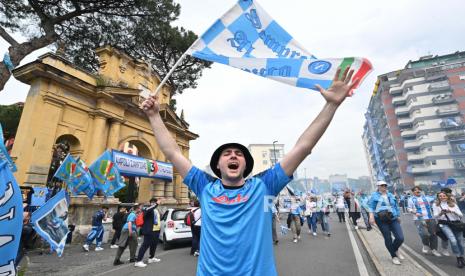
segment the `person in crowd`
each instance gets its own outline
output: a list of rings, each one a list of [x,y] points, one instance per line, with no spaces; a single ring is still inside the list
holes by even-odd
[[[372,193],[368,204],[370,209],[369,218],[371,224],[373,225],[376,223],[382,234],[385,242],[385,245],[392,258],[392,264],[399,265],[402,263],[399,261],[405,259],[398,251],[404,240],[403,232],[400,223],[400,208],[393,194],[388,192],[387,183],[384,181],[378,181],[377,184],[378,190]],[[395,240],[392,240],[392,235],[394,235]]]
[[[413,214],[413,219],[419,235],[423,244],[422,253],[427,254],[431,251],[432,254],[440,258],[441,254],[437,251],[438,245],[438,238],[436,234],[436,221],[433,216],[431,203],[429,202],[432,201],[422,194],[422,190],[418,185],[412,188],[413,195],[410,199],[408,203],[408,211]]]
[[[137,215],[140,211],[140,205],[135,205],[131,210],[131,211],[127,217],[126,223],[123,226],[120,237],[118,241],[118,249],[114,260],[113,265],[120,265],[124,263],[120,259],[123,253],[127,246],[129,246],[130,253],[130,257],[129,262],[136,262],[136,253],[138,244],[137,239],[137,227],[135,222]]]
[[[369,199],[368,195],[364,192],[362,192],[359,194],[359,198],[358,200],[360,204],[360,208],[361,214],[363,218],[366,228],[367,231],[371,231],[372,229],[372,227],[370,223],[369,222],[369,207],[368,203]]]
[[[190,254],[196,257],[199,256],[200,252],[200,247],[201,227],[201,210],[200,203],[197,199],[194,202],[194,208],[192,211],[194,216],[194,220],[192,223],[191,229],[192,233],[192,243],[191,250]]]
[[[340,224],[342,222],[345,222],[345,211],[346,207],[344,198],[342,194],[338,194],[336,199],[335,206],[336,210],[339,220]]]
[[[460,210],[455,202],[452,198],[450,193],[442,192],[438,192],[436,201],[433,205],[433,213],[434,217],[438,220],[438,225],[443,233],[446,235],[450,243],[452,251],[457,259],[457,267],[461,268],[465,267],[464,255],[463,238],[463,230],[458,229],[456,224],[460,223],[463,216],[463,214]]]
[[[330,204],[327,199],[326,199],[322,196],[317,196],[317,201],[318,219],[320,222],[322,229],[322,230],[328,237],[331,236],[329,222],[330,208]]]
[[[110,248],[118,248],[118,246],[116,243],[120,236],[122,228],[126,221],[127,214],[127,210],[124,206],[120,206],[117,213],[114,214],[112,218],[112,227],[114,231],[114,234],[111,241],[111,245]]]
[[[462,192],[460,197],[457,200],[457,204],[462,213],[465,213],[465,192]]]
[[[357,230],[358,228],[357,221],[360,217],[360,206],[355,197],[353,193],[349,191],[346,191],[344,195],[345,204],[349,210],[349,218],[351,218],[355,229]]]
[[[102,242],[104,233],[103,221],[106,221],[107,217],[108,210],[109,210],[107,206],[102,206],[102,208],[96,212],[94,214],[92,218],[92,228],[87,237],[85,244],[83,245],[83,249],[88,252],[89,251],[89,247],[92,243],[95,239],[96,241],[96,246],[95,251],[100,251],[104,250],[102,246]]]
[[[306,216],[308,228],[309,228],[309,233],[314,235],[315,236],[317,235],[316,230],[317,232],[317,218],[318,218],[316,197],[312,195],[306,198],[306,201],[304,215]]]
[[[279,241],[278,239],[278,235],[277,230],[279,224],[280,226],[279,212],[278,203],[272,205],[272,236],[273,242],[276,246],[277,245]]]
[[[300,240],[301,228],[301,218],[302,209],[300,206],[300,199],[295,197],[292,201],[290,209],[290,214],[291,218],[290,227],[293,234],[293,242],[296,243]]]
[[[162,261],[155,257],[155,253],[159,238],[160,230],[160,213],[157,209],[158,203],[158,198],[151,198],[149,202],[149,206],[142,209],[143,214],[144,222],[139,232],[143,235],[143,242],[139,249],[139,250],[135,264],[134,263],[135,267],[139,267],[143,268],[148,265],[143,262],[143,258],[148,248],[150,248],[149,255],[148,263],[154,263]]]
[[[194,166],[183,153],[165,125],[160,114],[160,105],[156,96],[151,96],[142,103],[142,108],[148,117],[156,140],[163,154],[174,166],[186,185],[197,195],[201,202],[203,216],[201,246],[202,250],[197,267],[197,275],[277,275],[273,256],[271,232],[271,208],[265,206],[265,198],[277,195],[292,179],[293,174],[297,168],[310,153],[329,125],[337,109],[356,86],[359,80],[351,80],[354,72],[348,68],[343,71],[338,67],[330,88],[326,90],[316,85],[326,101],[324,108],[299,138],[295,146],[274,166],[257,175],[247,178],[253,169],[253,158],[246,147],[237,143],[231,143],[223,144],[215,150],[210,161],[210,167],[217,179]]]

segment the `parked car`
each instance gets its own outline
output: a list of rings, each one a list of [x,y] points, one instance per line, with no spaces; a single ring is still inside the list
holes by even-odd
[[[184,219],[190,210],[186,209],[168,208],[164,213],[161,219],[161,226],[159,239],[163,242],[163,249],[165,250],[169,249],[174,242],[191,241],[192,239],[191,227],[184,224]]]

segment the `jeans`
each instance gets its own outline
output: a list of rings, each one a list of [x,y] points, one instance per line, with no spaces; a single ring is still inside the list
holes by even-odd
[[[143,242],[140,248],[138,253],[137,260],[138,262],[142,260],[148,248],[150,248],[150,253],[149,258],[153,258],[155,255],[155,253],[158,242],[160,231],[151,231],[153,232],[144,235],[143,238]]]
[[[277,232],[277,221],[278,219],[275,213],[274,215],[273,213],[272,218],[272,236],[273,242],[274,242],[278,241]]]
[[[440,224],[441,229],[443,233],[447,236],[451,245],[452,252],[458,257],[462,257],[464,256],[463,237],[463,232],[454,231],[447,225]]]
[[[369,222],[368,212],[367,212],[365,208],[361,208],[361,214],[362,216],[367,229],[371,229],[372,228],[370,223]]]
[[[115,244],[120,237],[121,233],[121,230],[123,229],[119,228],[114,230],[116,231],[115,232],[112,239],[111,244],[111,245],[115,245]]]
[[[339,220],[339,222],[345,222],[345,212],[344,208],[337,208],[337,210],[336,210]]]
[[[119,240],[119,245],[115,258],[114,262],[119,261],[123,253],[127,246],[129,246],[130,254],[130,259],[131,261],[135,261],[135,257],[138,244],[137,237],[137,235],[135,231],[133,231],[132,235],[129,236],[129,234],[128,230],[122,230],[121,237],[120,242]]]
[[[404,236],[399,221],[396,219],[389,223],[385,222],[382,222],[379,218],[375,218],[376,223],[378,226],[384,238],[386,248],[387,248],[392,258],[397,256],[396,254],[399,248],[402,244],[404,240]],[[393,242],[392,237],[391,232],[394,236],[394,240]]]
[[[299,235],[300,237],[301,229],[301,225],[300,216],[298,215],[291,215],[291,229],[293,233],[295,240]]]
[[[96,246],[99,247],[101,246],[103,238],[104,230],[103,225],[99,226],[92,226],[92,228],[88,235],[86,240],[86,244],[89,245],[93,242],[94,239],[96,239]]]
[[[201,226],[197,226],[195,225],[193,226],[192,227],[192,239],[191,254],[194,254],[195,252],[200,250],[200,244],[201,230]]]
[[[327,215],[323,212],[319,212],[318,215],[318,219],[320,220],[323,232],[327,232],[328,233],[330,232],[329,221],[329,214]]]
[[[307,216],[307,222],[309,230],[310,230],[315,233],[316,233],[317,229],[317,226],[318,212],[313,212],[311,216]]]
[[[425,220],[414,220],[414,223],[417,229],[419,235],[424,246],[427,246],[434,250],[437,250],[438,246],[438,238],[436,234],[436,221],[433,219],[429,219]]]

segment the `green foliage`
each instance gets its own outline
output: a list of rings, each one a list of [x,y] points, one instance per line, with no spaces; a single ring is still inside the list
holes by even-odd
[[[134,57],[144,59],[151,62],[153,69],[163,77],[183,53],[197,37],[193,32],[169,25],[179,17],[180,5],[171,0],[54,0],[50,1],[36,0],[2,0],[0,4],[0,26],[13,33],[20,32],[30,40],[29,45],[20,45],[16,53],[23,52],[27,55],[37,41],[37,49],[43,47],[43,40],[39,46],[38,38],[47,37],[51,43],[64,45],[66,55],[78,65],[92,72],[98,72],[98,61],[94,52],[96,48],[106,45],[110,45],[123,50]],[[196,87],[196,81],[201,75],[201,70],[210,64],[188,56],[170,79],[169,83],[174,89],[173,93],[180,93],[188,87]],[[22,60],[21,56],[14,60]]]
[[[2,126],[5,137],[5,138],[9,138],[15,135],[17,130],[22,112],[22,107],[20,107],[16,105],[0,105],[0,122]]]

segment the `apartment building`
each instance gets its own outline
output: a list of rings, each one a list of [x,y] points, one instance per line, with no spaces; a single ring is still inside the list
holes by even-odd
[[[458,190],[465,188],[465,133],[464,129],[465,113],[465,51],[441,56],[425,56],[416,61],[409,61],[404,69],[378,76],[378,80],[366,114],[366,120],[362,137],[364,143],[372,181],[383,179],[389,182],[398,190],[406,190],[416,185],[431,186],[434,181],[443,181],[450,178],[456,179]]]
[[[254,175],[263,171],[271,167],[282,159],[284,155],[284,144],[273,143],[271,144],[249,144],[248,148],[254,160],[254,167],[252,173]]]

